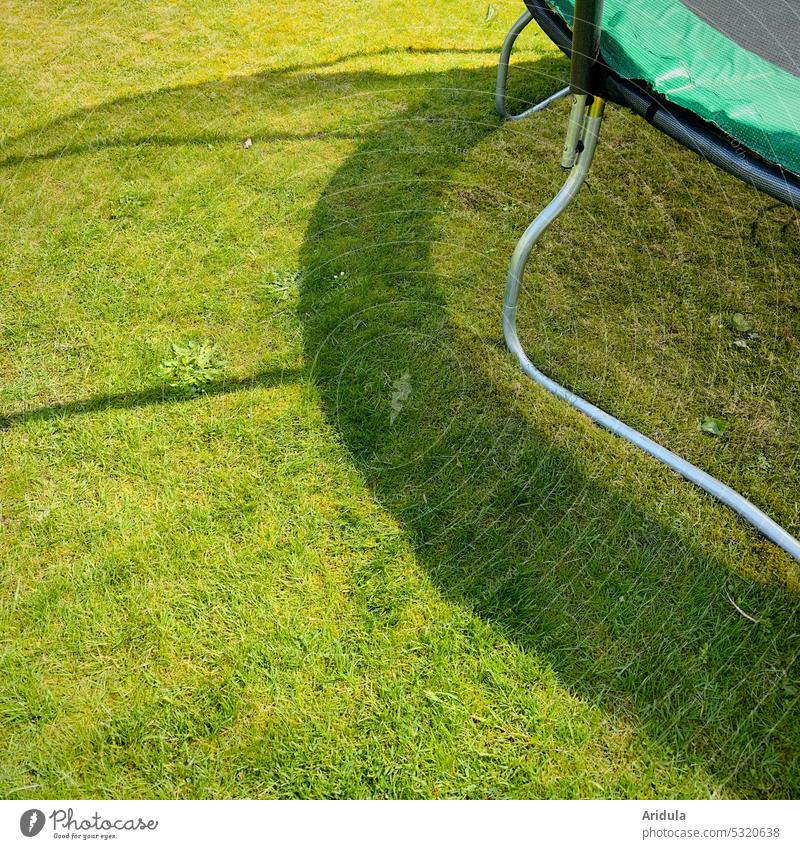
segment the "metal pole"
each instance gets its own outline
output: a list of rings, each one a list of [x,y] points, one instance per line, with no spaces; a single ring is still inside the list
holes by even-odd
[[[524,351],[516,329],[517,308],[524,270],[531,252],[541,236],[577,195],[588,173],[596,148],[603,110],[603,102],[596,98],[591,106],[585,122],[581,151],[562,188],[551,202],[529,226],[519,241],[513,254],[508,272],[502,318],[504,338],[508,347],[528,376],[553,394],[569,403],[593,420],[613,433],[626,439],[678,473],[729,507],[792,557],[800,562],[800,542],[736,491],[651,439],[562,386],[537,369]]]
[[[570,87],[563,88],[531,107],[518,114],[508,113],[506,106],[506,100],[507,82],[510,59],[514,43],[519,35],[533,19],[531,13],[526,10],[514,24],[509,31],[502,46],[499,61],[495,97],[496,110],[501,118],[510,121],[518,121],[544,109],[558,100],[568,95],[571,91]]]

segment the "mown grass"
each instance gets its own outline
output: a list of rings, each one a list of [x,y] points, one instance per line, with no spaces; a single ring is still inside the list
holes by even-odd
[[[320,7],[254,3],[5,3],[0,114],[2,656],[0,790],[3,797],[498,796],[570,797],[791,796],[800,788],[797,567],[718,505],[523,380],[499,341],[498,316],[505,266],[519,232],[558,186],[563,104],[524,124],[501,127],[492,110],[495,53],[517,7],[505,1],[488,22],[484,3],[330,3]],[[521,327],[537,362],[574,388],[725,479],[799,533],[798,220],[620,111],[611,108],[588,191],[548,236],[531,268]],[[176,342],[216,343],[229,365],[195,398],[166,386],[159,368]],[[540,34],[528,33],[516,67],[515,91],[535,99],[565,79],[567,65]],[[730,428],[717,440],[699,432],[703,415],[724,417]],[[729,321],[740,311],[754,328],[742,334]]]

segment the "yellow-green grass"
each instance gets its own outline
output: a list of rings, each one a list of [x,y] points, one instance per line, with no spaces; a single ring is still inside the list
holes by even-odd
[[[500,343],[499,310],[505,268],[517,236],[563,180],[557,162],[566,115],[563,103],[522,124],[502,126],[492,110],[495,56],[518,4],[459,2],[113,2],[2,2],[0,113],[0,552],[1,561],[0,794],[4,797],[616,797],[793,796],[800,790],[798,568],[722,507],[525,380]],[[798,219],[618,109],[610,108],[589,186],[544,241],[531,265],[520,321],[525,343],[548,372],[738,488],[797,534],[800,530],[800,284]],[[215,342],[227,360],[226,373],[195,398],[166,387],[158,365],[186,340]],[[533,100],[564,84],[568,65],[533,28],[521,39],[512,89]],[[719,439],[700,432],[701,416],[722,417],[729,427]]]

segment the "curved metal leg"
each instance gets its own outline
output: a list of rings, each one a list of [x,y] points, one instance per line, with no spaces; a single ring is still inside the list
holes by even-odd
[[[504,299],[502,319],[504,338],[509,349],[516,357],[523,371],[531,378],[553,394],[569,403],[597,423],[634,444],[728,506],[791,556],[800,561],[800,542],[737,492],[687,461],[549,378],[535,367],[523,349],[516,330],[517,307],[524,270],[531,251],[543,233],[577,195],[588,173],[597,144],[603,109],[602,101],[596,98],[583,122],[582,147],[565,183],[555,197],[529,226],[517,244],[510,263]],[[582,106],[577,98],[574,110]]]
[[[514,43],[519,35],[533,19],[531,14],[527,9],[514,24],[509,31],[502,46],[499,60],[495,99],[496,110],[501,117],[510,121],[520,120],[534,113],[542,110],[553,103],[569,94],[571,88],[565,87],[532,107],[518,114],[511,114],[506,109],[506,96],[507,82],[510,58]]]

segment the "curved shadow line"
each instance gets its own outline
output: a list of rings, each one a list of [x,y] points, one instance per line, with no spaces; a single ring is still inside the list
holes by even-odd
[[[460,139],[466,151],[494,132],[468,95],[454,100],[444,72],[438,98],[434,93],[409,106],[405,126],[389,122],[368,137],[330,180],[311,217],[300,256],[305,273],[301,295],[306,355],[330,418],[378,502],[405,528],[419,559],[444,596],[499,626],[516,644],[547,659],[567,688],[612,714],[631,718],[684,764],[701,764],[728,793],[790,795],[800,786],[798,750],[786,753],[787,740],[800,741],[800,728],[792,713],[797,697],[758,683],[779,654],[795,670],[800,648],[793,634],[798,605],[782,587],[737,579],[729,565],[710,557],[665,521],[644,511],[632,493],[613,492],[586,476],[569,452],[556,447],[519,403],[504,392],[476,346],[449,318],[447,284],[434,264],[430,247],[437,242],[433,215],[408,216],[407,209],[442,210],[443,191],[464,156],[446,151],[447,131],[424,118],[429,112],[476,116]],[[389,393],[385,377],[407,367],[419,382],[415,403],[390,426],[377,392]],[[743,625],[724,597],[731,582],[778,625],[769,637]],[[372,149],[385,151],[375,185],[364,183],[362,157]],[[464,387],[449,386],[450,350],[463,357]],[[332,282],[331,271],[345,265],[353,281],[344,287]],[[415,146],[432,152],[409,159],[406,152]],[[708,645],[720,648],[720,656],[708,661]],[[445,320],[433,328],[436,303]],[[437,345],[415,343],[428,334]],[[433,445],[438,446],[419,455],[419,445]],[[473,76],[492,83],[484,71]],[[407,345],[394,344],[405,333]]]
[[[396,517],[441,595],[493,624],[517,645],[550,665],[568,689],[613,715],[631,718],[683,765],[701,764],[724,788],[746,795],[790,796],[800,788],[800,731],[792,691],[766,687],[775,669],[787,669],[797,678],[797,606],[781,588],[737,578],[731,565],[713,559],[675,529],[641,507],[634,492],[617,492],[586,476],[571,451],[560,449],[511,389],[512,364],[492,348],[454,324],[447,308],[449,283],[430,255],[438,233],[431,213],[408,213],[408,209],[443,210],[442,197],[467,152],[496,132],[500,123],[487,120],[494,83],[494,68],[410,74],[404,81],[415,93],[404,121],[378,122],[336,172],[313,210],[300,255],[306,271],[299,296],[305,347],[324,406],[377,502]],[[182,400],[182,396],[151,389],[10,414],[5,427],[27,420]],[[387,424],[386,377],[415,355],[414,392],[394,426]],[[280,382],[299,373],[283,370],[211,386],[212,394]],[[771,628],[754,628],[731,610],[724,593],[735,584],[733,596],[773,622]],[[353,283],[336,288],[329,269],[347,254]],[[436,343],[391,347],[399,332]],[[454,356],[464,366],[462,387],[449,386]],[[354,581],[380,577],[381,563],[367,563]],[[531,155],[519,135],[509,155],[527,161]],[[168,98],[219,86],[213,82],[164,94]],[[363,73],[335,75],[353,87],[364,83]],[[444,430],[448,432],[433,452],[418,449]],[[264,83],[264,75],[229,82],[232,87]],[[537,66],[564,69],[564,60],[540,60]],[[379,169],[404,176],[392,186]],[[361,154],[378,151],[381,158],[366,164]],[[204,102],[197,121],[207,121],[208,102]],[[377,180],[364,185],[365,167]]]
[[[297,63],[276,68],[268,68],[252,74],[242,75],[233,74],[222,79],[207,80],[202,82],[163,87],[149,91],[114,98],[90,107],[84,107],[31,128],[15,136],[10,136],[0,143],[0,150],[37,135],[76,121],[83,116],[114,107],[124,107],[146,99],[176,94],[210,85],[217,85],[242,81],[266,81],[272,78],[288,77],[298,73],[312,73],[322,70],[329,69],[353,60],[363,58],[367,59],[399,54],[420,55],[461,54],[465,55],[496,54],[499,48],[446,48],[442,47],[420,48],[410,46],[406,48],[385,48],[375,51],[357,51],[326,61],[314,63]],[[8,159],[4,159],[0,164],[4,166]],[[27,158],[40,158],[21,156],[22,161]]]

